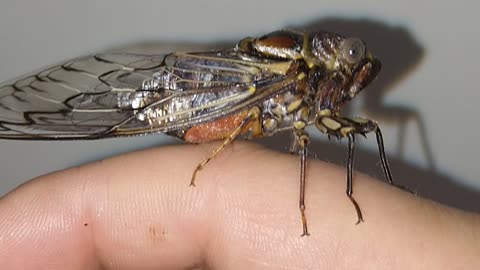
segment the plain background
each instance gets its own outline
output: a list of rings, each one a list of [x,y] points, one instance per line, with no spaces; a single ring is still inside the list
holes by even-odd
[[[54,0],[47,1],[3,0],[0,6],[0,81],[10,80],[23,74],[70,58],[107,50],[124,50],[136,52],[160,52],[232,45],[244,36],[257,36],[280,28],[291,27],[339,32],[364,39],[373,53],[383,61],[383,69],[379,78],[358,97],[346,110],[346,114],[364,115],[379,121],[383,131],[395,179],[415,190],[421,195],[464,209],[480,211],[480,167],[478,159],[480,126],[478,122],[480,95],[479,91],[480,21],[478,14],[480,4],[473,1],[373,1],[369,0],[315,1],[302,0],[290,1],[265,0],[219,1],[148,1],[92,0],[76,1]],[[180,142],[163,135],[95,141],[53,142],[0,141],[0,196],[32,177],[137,149]],[[329,142],[313,128],[309,131],[315,139],[310,150],[314,157],[341,164],[346,154],[346,143]],[[356,169],[382,178],[374,137],[370,135],[368,140],[360,139],[356,162]],[[291,138],[287,135],[258,142],[285,152]],[[135,170],[125,164],[126,169]]]

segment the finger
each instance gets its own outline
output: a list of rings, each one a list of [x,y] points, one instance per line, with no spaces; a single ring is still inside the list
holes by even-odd
[[[344,194],[345,170],[319,162],[310,162],[307,178],[307,215],[311,237],[300,237],[301,226],[298,208],[298,161],[296,157],[271,152],[250,144],[235,144],[212,161],[197,177],[197,188],[188,187],[193,167],[216,145],[159,148],[135,153],[60,172],[37,179],[19,188],[0,201],[0,260],[11,269],[186,269],[207,266],[212,269],[267,269],[290,268],[313,269],[344,269],[375,263],[395,263],[399,254],[411,259],[419,252],[412,246],[422,246],[426,255],[440,254],[443,241],[465,246],[466,241],[452,241],[453,234],[444,232],[444,240],[435,240],[432,245],[426,241],[439,224],[448,224],[447,220],[453,215],[459,220],[466,219],[465,215],[441,208],[445,213],[440,216],[435,206],[359,175],[355,177],[354,192],[367,221],[357,227],[355,212]]]

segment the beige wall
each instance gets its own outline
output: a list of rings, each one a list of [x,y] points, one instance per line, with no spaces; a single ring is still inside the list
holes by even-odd
[[[477,115],[480,115],[479,63],[480,57],[479,15],[480,3],[473,1],[361,1],[351,0],[333,1],[307,0],[285,1],[270,0],[258,1],[122,1],[118,0],[86,1],[6,1],[0,3],[0,81],[8,80],[25,73],[62,60],[98,51],[116,48],[147,47],[151,50],[162,49],[162,42],[169,41],[170,48],[184,41],[213,43],[227,41],[233,42],[247,35],[256,35],[287,26],[314,26],[351,33],[365,39],[384,61],[384,70],[371,89],[367,89],[353,106],[354,114],[365,114],[364,105],[371,109],[370,117],[378,119],[383,128],[388,151],[398,180],[404,179],[420,190],[435,189],[444,182],[462,183],[480,191],[478,156],[480,148],[477,137],[480,133]],[[28,142],[0,141],[0,194],[4,194],[28,178],[118,153],[172,141],[161,135],[138,138],[119,139],[96,142]],[[380,175],[376,161],[374,135],[362,145],[361,155],[372,162],[357,161],[361,170]],[[322,159],[338,161],[343,157],[345,144],[331,147],[321,138],[315,151]]]

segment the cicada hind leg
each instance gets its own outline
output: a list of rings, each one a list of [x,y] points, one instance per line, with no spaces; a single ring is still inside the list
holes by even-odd
[[[347,118],[333,115],[330,110],[323,110],[318,113],[315,122],[316,127],[322,132],[339,138],[347,137],[348,139],[347,172],[347,184],[346,193],[356,210],[358,219],[357,224],[363,221],[363,216],[359,205],[353,196],[353,171],[354,161],[355,139],[355,134],[360,134],[364,136],[368,133],[375,132],[382,168],[388,183],[394,186],[410,192],[407,188],[396,184],[393,180],[390,167],[385,152],[383,138],[380,128],[376,122],[368,119],[360,118]]]
[[[214,157],[224,150],[226,146],[227,146],[234,141],[236,137],[245,132],[245,129],[253,122],[258,121],[260,113],[260,109],[257,107],[252,107],[247,113],[240,123],[224,140],[221,145],[216,148],[210,155],[199,163],[195,168],[192,174],[190,186],[195,186],[195,181],[197,173],[203,169]]]

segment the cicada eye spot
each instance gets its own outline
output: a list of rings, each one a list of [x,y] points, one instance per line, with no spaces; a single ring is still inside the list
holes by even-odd
[[[342,48],[342,53],[345,60],[350,64],[356,64],[362,60],[364,58],[366,49],[363,41],[359,39],[355,38],[349,38],[344,41]]]

